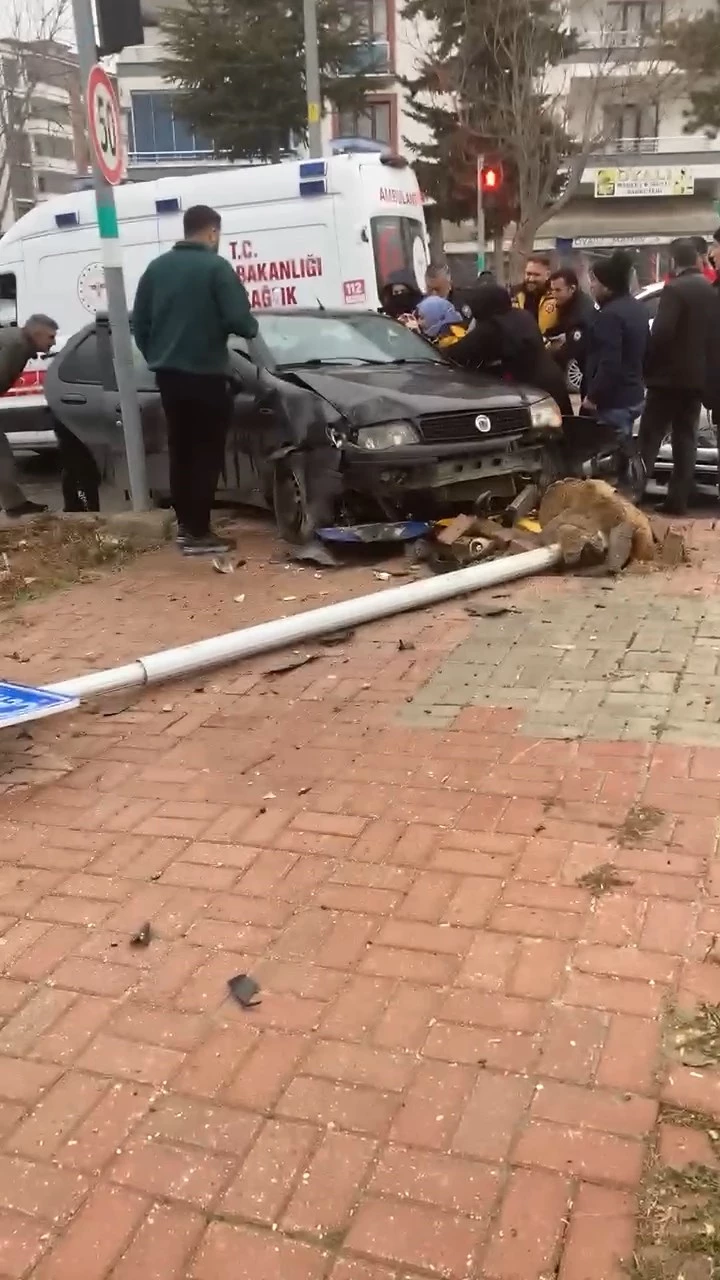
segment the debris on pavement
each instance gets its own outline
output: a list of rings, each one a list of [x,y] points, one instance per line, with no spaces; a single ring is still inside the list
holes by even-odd
[[[607,541],[611,532],[616,526],[627,523],[632,527],[632,560],[652,562],[655,557],[654,538],[648,517],[603,480],[589,479],[569,479],[556,482],[547,489],[540,503],[538,518],[542,528],[542,542],[546,545],[558,541],[563,549],[566,541],[572,557],[570,563],[589,562],[576,559],[577,548],[584,535],[589,557],[596,555],[601,538],[607,552]]]
[[[616,888],[626,886],[632,882],[620,875],[614,863],[608,862],[599,865],[579,877],[576,883],[579,887],[591,890],[593,896],[600,896],[611,891]]]
[[[326,647],[331,647],[338,646],[355,638],[355,629],[348,629],[346,630],[332,633],[324,637],[318,638],[318,643]]]
[[[520,612],[515,607],[498,603],[496,604],[491,603],[487,604],[473,603],[465,605],[465,612],[472,617],[478,617],[491,618],[505,616],[509,614]]]
[[[293,671],[318,660],[321,656],[317,651],[300,655],[293,655],[283,660],[278,661],[273,667],[265,669],[262,673],[263,677],[266,678],[271,676],[284,674]]]
[[[212,567],[215,572],[219,574],[231,574],[235,572],[235,566],[229,558],[225,557],[217,557],[212,560]]]
[[[239,974],[229,979],[227,985],[231,995],[243,1008],[254,1008],[261,1004],[261,1000],[255,998],[261,990],[259,983],[248,974]]]
[[[502,516],[502,522],[507,527],[511,527],[529,516],[537,510],[541,495],[537,485],[531,483],[526,485],[516,497],[506,508]]]
[[[140,948],[144,948],[148,947],[152,939],[152,928],[150,922],[146,922],[130,937],[130,946]]]
[[[413,651],[417,648],[413,641],[407,641],[401,638],[398,642],[398,651],[401,652]]]
[[[439,522],[440,531],[436,537],[436,541],[442,546],[449,547],[455,544],[459,538],[463,537],[474,531],[477,523],[477,517],[472,514],[461,514],[448,523]]]
[[[688,562],[688,557],[684,536],[678,531],[668,527],[660,543],[659,560],[665,567],[674,568]]]

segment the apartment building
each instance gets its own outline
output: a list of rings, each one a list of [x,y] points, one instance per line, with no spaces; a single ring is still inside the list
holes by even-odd
[[[212,141],[191,128],[174,109],[175,92],[164,76],[164,47],[158,24],[160,12],[169,4],[147,0],[142,9],[146,25],[144,46],[125,49],[117,60],[117,74],[122,108],[127,122],[129,175],[138,178],[155,177],[180,167],[191,173],[226,163],[214,153]],[[357,49],[357,63],[366,70],[369,86],[366,104],[361,112],[328,114],[323,121],[324,145],[329,150],[350,140],[360,140],[356,145],[383,146],[395,151],[408,151],[408,141],[417,138],[417,124],[409,117],[400,78],[413,73],[422,46],[422,32],[402,18],[398,0],[352,0],[360,10],[368,38]],[[298,153],[296,140],[288,138],[288,155]],[[170,0],[171,7],[182,7],[184,0]]]
[[[53,41],[23,41],[3,38],[0,42],[0,233],[40,200],[72,190],[79,174],[87,173],[89,162],[77,57],[73,51]]]
[[[608,249],[620,245],[637,247],[648,274],[664,271],[668,244],[676,236],[698,234],[709,236],[720,223],[717,201],[720,194],[720,141],[685,132],[688,102],[683,96],[681,77],[670,63],[665,63],[652,33],[676,12],[659,0],[608,0],[599,8],[586,0],[572,0],[571,19],[581,35],[582,47],[568,68],[568,118],[580,135],[587,119],[591,121],[588,136],[598,138],[597,148],[590,157],[577,196],[540,231],[547,244],[572,244],[579,249]],[[707,7],[702,0],[684,0],[682,11],[685,18]]]

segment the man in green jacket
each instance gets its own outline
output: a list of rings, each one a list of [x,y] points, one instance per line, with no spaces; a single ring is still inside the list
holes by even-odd
[[[247,294],[229,262],[219,255],[221,216],[208,206],[194,206],[184,214],[184,239],[149,265],[138,284],[133,313],[134,338],[150,369],[155,372],[168,430],[171,499],[178,523],[178,541],[186,555],[218,554],[230,549],[210,528],[210,516],[218,479],[223,465],[226,434],[231,421],[233,404],[228,377],[228,337],[233,334],[249,340],[255,337],[259,327],[251,313]]]

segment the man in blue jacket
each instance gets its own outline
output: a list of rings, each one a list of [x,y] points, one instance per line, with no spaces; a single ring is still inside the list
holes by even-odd
[[[133,310],[134,338],[150,369],[155,371],[168,431],[171,498],[178,524],[178,541],[186,555],[219,554],[229,548],[210,528],[210,517],[214,496],[224,459],[225,439],[234,408],[229,383],[228,339],[232,334],[251,340],[259,332],[245,289],[228,261],[219,255],[221,220],[219,213],[206,206],[193,206],[184,214],[184,238],[173,249],[152,261],[139,282]]]
[[[642,411],[644,397],[643,366],[648,339],[648,325],[646,311],[630,294],[633,261],[631,255],[623,251],[617,251],[608,258],[595,263],[591,272],[591,289],[599,308],[588,334],[583,411],[594,415],[600,424],[614,427],[629,451],[632,441],[633,424]]]

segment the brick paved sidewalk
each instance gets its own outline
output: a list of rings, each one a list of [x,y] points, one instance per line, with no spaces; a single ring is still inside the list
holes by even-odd
[[[268,677],[268,659],[102,706],[4,745],[0,813],[0,1278],[56,1280],[397,1280],[401,1277],[621,1280],[634,1239],[636,1200],[646,1154],[661,1136],[660,1158],[676,1164],[698,1157],[700,1137],[681,1127],[670,1105],[720,1116],[720,1074],[663,1058],[663,1022],[672,1006],[720,1001],[718,832],[720,763],[717,569],[708,553],[707,568],[608,584],[546,579],[512,590],[507,618],[469,619],[461,603],[371,627],[294,672]],[[281,566],[249,578],[246,609],[230,599],[247,588],[162,557],[97,588],[83,588],[26,609],[3,644],[29,658],[19,678],[73,670],[88,650],[96,666],[165,644],[274,614],[289,577]],[[262,1005],[247,1012],[226,999],[226,979],[246,970],[263,984]],[[379,585],[361,570],[309,587],[338,594]],[[154,934],[148,949],[130,947],[131,934],[148,919]],[[593,871],[610,862],[616,870],[600,894]]]

